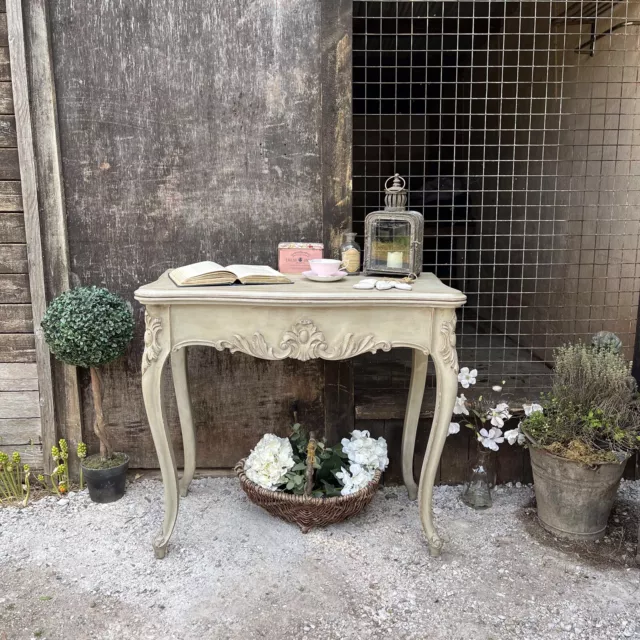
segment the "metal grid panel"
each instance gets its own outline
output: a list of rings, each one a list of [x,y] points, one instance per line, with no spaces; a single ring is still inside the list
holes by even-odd
[[[381,189],[385,179],[396,171],[408,178],[409,204],[425,216],[424,267],[470,296],[458,326],[461,365],[477,366],[485,383],[492,385],[505,378],[510,386],[533,392],[547,387],[553,347],[569,339],[585,339],[600,329],[616,331],[632,356],[640,282],[638,262],[640,219],[640,1],[601,0],[597,2],[535,1],[412,2],[385,0],[354,0],[353,37],[354,228],[362,237],[364,216],[382,205]]]

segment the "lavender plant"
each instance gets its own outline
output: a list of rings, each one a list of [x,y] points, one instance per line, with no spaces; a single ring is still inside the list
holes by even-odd
[[[640,398],[635,380],[630,374],[630,364],[621,353],[621,342],[614,334],[602,332],[593,337],[591,346],[580,342],[562,346],[555,350],[555,364],[552,389],[541,401],[545,412],[528,416],[521,426],[535,443],[556,455],[590,464],[606,462],[621,462],[632,452],[640,448]]]

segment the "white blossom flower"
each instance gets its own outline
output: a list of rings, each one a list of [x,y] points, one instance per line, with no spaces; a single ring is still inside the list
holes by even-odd
[[[539,412],[543,412],[543,408],[540,404],[536,403],[531,403],[533,404],[523,404],[523,408],[525,413],[525,416],[529,417],[532,413]]]
[[[504,432],[504,436],[511,446],[512,445],[516,444],[520,445],[524,444],[525,440],[525,436],[520,430],[519,425],[517,428]]]
[[[361,466],[369,470],[379,470],[384,471],[389,463],[386,440],[381,437],[376,440],[370,437],[369,431],[365,431],[353,430],[351,439],[343,438],[342,445],[343,450],[347,455],[350,462]]]
[[[493,391],[496,392],[501,392],[503,388],[501,385],[494,385],[492,388]]]
[[[456,399],[453,411],[454,414],[461,415],[459,414],[469,415],[469,412],[466,406],[466,402],[467,400],[464,394],[460,394]]]
[[[374,479],[374,470],[365,468],[357,463],[352,463],[348,470],[341,466],[341,471],[335,473],[336,477],[343,485],[341,492],[343,496],[355,493],[366,487]]]
[[[248,478],[260,486],[274,491],[283,484],[285,475],[294,465],[293,452],[290,441],[286,438],[281,438],[273,434],[265,434],[248,457],[245,463],[245,472]]]
[[[489,418],[492,425],[496,427],[503,428],[505,420],[511,419],[511,415],[507,403],[499,403],[496,407],[489,410],[487,414],[487,418]]]
[[[450,424],[448,430],[448,435],[451,435],[456,434],[460,432],[460,424],[456,422],[450,422]]]
[[[460,371],[458,375],[458,380],[463,388],[469,388],[469,386],[476,383],[477,373],[476,368],[470,371],[468,367],[463,367]]]
[[[498,451],[499,447],[498,445],[504,442],[503,432],[499,429],[493,427],[488,431],[483,427],[477,435],[478,439],[484,447],[488,448],[494,451]]]

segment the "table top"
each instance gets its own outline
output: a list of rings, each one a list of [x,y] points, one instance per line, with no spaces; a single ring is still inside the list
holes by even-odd
[[[414,282],[412,291],[396,290],[354,290],[353,285],[362,280],[363,276],[349,276],[341,281],[329,283],[312,282],[302,276],[288,275],[295,283],[280,285],[246,285],[179,287],[170,279],[166,270],[155,282],[142,286],[134,292],[135,299],[146,305],[200,304],[204,303],[221,304],[284,305],[394,306],[458,307],[466,303],[466,296],[461,292],[445,285],[433,273],[425,272]]]

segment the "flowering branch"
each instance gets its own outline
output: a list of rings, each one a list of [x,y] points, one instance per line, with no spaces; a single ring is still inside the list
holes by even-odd
[[[519,427],[503,432],[504,427],[506,422],[513,417],[508,402],[499,402],[494,406],[480,395],[476,400],[468,400],[463,393],[456,398],[452,416],[466,416],[463,420],[464,426],[474,431],[477,440],[484,447],[493,451],[498,451],[501,444],[506,440],[511,445],[517,444],[521,445],[525,443],[525,438]],[[476,384],[477,376],[477,370],[463,367],[458,374],[458,381],[463,388],[467,389]],[[541,405],[534,403],[523,405],[526,417],[537,411],[542,411]],[[449,426],[448,435],[460,433],[461,424],[457,421],[451,421]],[[493,391],[501,392],[505,383],[503,380],[501,385],[493,385]]]

